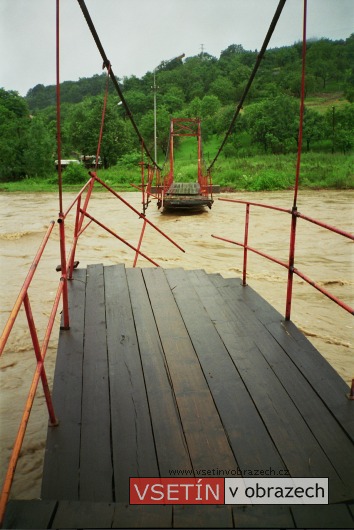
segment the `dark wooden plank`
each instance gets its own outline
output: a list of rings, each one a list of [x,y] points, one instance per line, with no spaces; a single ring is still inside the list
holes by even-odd
[[[299,506],[301,505],[293,506],[291,508],[295,522],[297,528],[323,528],[328,529],[333,528],[337,529],[342,528],[352,529],[354,521],[346,504],[336,504],[332,505],[323,505],[319,506],[313,505]]]
[[[215,324],[258,409],[275,444],[291,475],[296,476],[328,477],[331,483],[330,494],[332,501],[344,500],[348,499],[346,491],[334,468],[320,445],[309,428],[296,406],[261,352],[263,339],[264,327],[252,316],[252,312],[241,302],[234,299],[228,299],[230,291],[227,281],[214,292],[216,298],[222,294],[226,302],[223,309],[223,314],[216,320]],[[232,333],[233,328],[239,338],[236,341]],[[209,315],[214,319],[213,313]],[[262,334],[257,338],[258,333]]]
[[[66,528],[81,529],[88,528],[92,529],[111,528],[114,514],[114,504],[101,502],[75,501],[60,501],[58,507],[52,526],[54,529]]]
[[[330,411],[311,385],[277,341],[275,341],[273,334],[270,334],[266,328],[256,325],[257,332],[254,339],[258,347],[298,409],[339,475],[348,489],[347,499],[354,498],[354,484],[353,480],[354,472],[354,444],[345,433],[342,427],[336,420]],[[281,327],[282,323],[274,323],[271,328]],[[246,318],[250,318],[249,314],[245,311]],[[223,284],[219,279],[218,284]],[[229,297],[231,291],[228,289]]]
[[[166,278],[162,269],[147,268],[143,272],[144,277],[166,359],[180,414],[192,462],[194,468],[209,470],[218,468],[235,469],[236,463],[216,408],[181,316],[172,294]]]
[[[347,399],[349,392],[349,387],[339,375],[306,338],[299,331],[295,332],[295,326],[291,323],[284,322],[282,326],[268,325],[269,330],[282,347],[286,348],[288,354],[292,360],[299,368],[332,413],[354,442],[354,402]]]
[[[264,529],[269,528],[269,529],[284,528],[288,529],[295,527],[290,507],[278,505],[249,505],[245,506],[233,506],[234,524],[235,528],[260,528]]]
[[[146,505],[137,506],[124,504],[120,503],[115,505],[114,517],[112,525],[112,528],[172,528],[172,506],[158,505],[159,506],[150,505]]]
[[[146,391],[134,321],[132,312],[126,275],[124,267],[105,267],[106,310],[107,316],[107,341],[110,375],[110,387],[113,459],[115,490],[115,501],[129,501],[129,477],[155,477],[159,475]]]
[[[173,528],[187,528],[189,529],[198,527],[199,528],[233,528],[232,510],[230,506],[220,505],[206,505],[202,506],[194,505],[175,505],[173,508]]]
[[[349,391],[349,387],[334,369],[295,325],[292,321],[286,322],[283,316],[279,313],[265,300],[261,297],[249,286],[240,289],[240,281],[236,279],[230,279],[229,286],[241,298],[274,336],[309,381],[319,395],[323,399],[330,410],[354,441],[354,425],[353,402],[348,402],[346,395]],[[282,321],[282,326],[277,325]]]
[[[148,397],[160,475],[164,477],[170,477],[170,470],[181,470],[190,471],[192,477],[192,467],[180,419],[176,400],[166,367],[166,360],[143,279],[141,270],[135,268],[126,271],[130,293],[131,301],[141,357]]]
[[[213,296],[214,288],[206,274],[201,274],[191,271],[186,272],[181,269],[164,271],[173,290],[173,294],[183,316],[185,324],[197,354],[205,376],[224,426],[230,443],[237,461],[239,470],[243,474],[264,471],[271,468],[277,473],[285,467],[284,463],[281,459],[237,370],[230,356],[215,327],[215,319],[223,316],[222,309],[224,304],[222,300]],[[207,312],[208,308],[213,311],[213,322]],[[250,442],[253,448],[250,451]]]
[[[309,427],[321,446],[347,488],[347,499],[354,498],[354,443],[347,435],[341,426],[307,380],[292,362],[288,356],[283,354],[283,350],[277,342],[274,344],[273,336],[265,333],[263,338],[257,341],[257,345],[279,379]]]
[[[106,333],[105,306],[103,271],[102,264],[95,266],[87,266],[87,288],[85,314],[85,330],[83,376],[82,407],[81,445],[80,460],[80,500],[91,501],[104,501],[109,502],[113,500],[112,487],[112,465],[111,454],[109,384]]]
[[[54,516],[55,510],[57,505],[57,501],[33,500],[10,500],[7,505],[5,516],[2,528],[7,529],[40,529],[49,528]]]
[[[80,430],[81,420],[82,380],[82,367],[84,332],[84,317],[86,290],[86,270],[74,270],[73,280],[69,282],[68,287],[70,315],[70,330],[64,330],[60,332],[53,387],[53,401],[56,414],[59,420],[59,425],[54,428],[49,426],[47,437],[41,493],[42,499],[79,499]]]

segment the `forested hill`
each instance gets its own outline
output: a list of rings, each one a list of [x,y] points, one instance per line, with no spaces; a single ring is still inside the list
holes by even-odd
[[[240,45],[233,44],[223,51],[218,59],[206,53],[183,60],[176,60],[168,63],[162,62],[157,69],[160,102],[166,105],[171,112],[179,111],[186,104],[192,102],[194,98],[202,98],[206,95],[215,95],[223,106],[238,102],[256,60],[257,51],[247,51]],[[307,90],[309,94],[321,91],[326,92],[336,90],[343,91],[351,102],[354,98],[354,34],[345,40],[333,41],[326,39],[309,41],[307,56]],[[283,93],[295,96],[299,96],[301,63],[301,42],[290,46],[268,50],[250,95],[250,100],[257,100]],[[140,79],[134,76],[119,79],[123,90],[132,107],[133,112],[144,113],[151,107],[152,72],[148,72]],[[78,81],[67,81],[61,84],[61,97],[63,103],[79,103],[86,97],[102,94],[104,87],[105,73],[88,78],[82,78]],[[46,86],[39,84],[27,92],[26,99],[32,112],[55,104],[55,86]]]
[[[162,63],[156,70],[157,96],[157,125],[158,159],[163,161],[168,145],[170,117],[201,117],[204,148],[213,155],[230,124],[231,119],[256,61],[257,51],[247,51],[240,45],[233,44],[221,52],[219,59],[204,52],[196,56]],[[223,151],[223,159],[275,153],[279,154],[294,153],[297,148],[301,67],[301,42],[291,46],[268,50],[256,76],[235,129]],[[333,41],[322,39],[308,42],[306,69],[306,104],[304,126],[304,150],[327,153],[347,153],[354,148],[354,34],[345,40]],[[54,171],[56,132],[55,86],[37,85],[23,98],[13,91],[0,90],[0,181],[18,180],[27,177],[45,177]],[[106,73],[77,81],[67,81],[61,84],[61,111],[62,157],[71,159],[96,153]],[[131,165],[139,160],[140,150],[136,136],[115,91],[111,85],[107,107],[101,155],[104,168],[121,164]],[[153,72],[147,72],[141,79],[134,76],[118,79],[131,111],[148,148],[152,150],[154,139],[153,95]]]

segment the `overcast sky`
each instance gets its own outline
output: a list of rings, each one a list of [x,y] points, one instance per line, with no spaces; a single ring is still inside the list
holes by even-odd
[[[119,77],[134,75],[140,77],[160,64],[161,60],[167,60],[183,53],[188,57],[200,54],[202,44],[204,51],[217,57],[231,44],[241,44],[246,49],[260,49],[279,0],[86,0],[86,5],[90,13],[115,74]],[[22,95],[39,83],[46,85],[55,84],[55,0],[0,0],[0,86],[8,90],[16,90]],[[75,80],[101,73],[102,62],[98,51],[76,0],[61,0],[61,80]],[[308,0],[308,38],[346,39],[354,31],[354,0]],[[302,38],[302,0],[287,0],[269,47],[289,46]]]

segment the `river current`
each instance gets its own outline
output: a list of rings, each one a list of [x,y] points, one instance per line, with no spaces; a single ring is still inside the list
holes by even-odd
[[[245,206],[217,200],[219,197],[243,199],[271,204],[289,209],[292,205],[292,192],[234,193],[217,195],[212,210],[199,213],[160,213],[153,202],[148,209],[148,218],[186,250],[184,254],[152,228],[148,226],[141,249],[162,267],[183,267],[187,269],[204,269],[208,272],[218,272],[226,277],[242,276],[242,248],[211,238],[212,234],[243,242]],[[0,323],[3,328],[50,220],[57,220],[58,200],[55,194],[45,193],[27,194],[1,193],[0,240],[1,254]],[[352,349],[354,334],[353,317],[299,278],[295,277],[291,318],[295,323],[348,384],[354,376],[354,363]],[[349,305],[354,305],[354,249],[352,241],[299,219],[297,232],[295,266]],[[22,309],[0,363],[0,478],[2,482],[35,366],[35,358]],[[11,497],[24,499],[39,497],[42,466],[48,417],[42,390],[39,386],[16,475]],[[60,261],[57,223],[29,291],[29,295],[39,336],[43,337],[60,275],[54,270]],[[297,208],[302,213],[348,231],[354,231],[353,191],[300,191]],[[288,258],[290,215],[251,206],[250,230],[248,244],[284,261]],[[120,262],[132,267],[135,253],[92,222],[83,234],[76,252],[81,267],[93,263],[115,264]],[[283,314],[285,309],[287,270],[254,254],[248,253],[248,284]],[[138,241],[143,221],[117,199],[105,193],[94,194],[89,212],[135,246]],[[46,368],[50,386],[53,378],[59,322],[59,315],[47,355]],[[141,194],[133,192],[120,194],[140,211],[141,207]],[[64,204],[68,206],[76,195],[64,193]],[[71,214],[67,224],[68,233],[74,228],[74,218]],[[152,266],[143,259],[139,258],[138,266]]]

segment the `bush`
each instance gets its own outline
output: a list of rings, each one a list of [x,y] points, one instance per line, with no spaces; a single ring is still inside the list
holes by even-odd
[[[293,180],[292,176],[287,175],[280,173],[268,170],[256,175],[254,178],[250,179],[248,178],[246,182],[246,189],[254,191],[279,190],[289,189],[293,184]]]
[[[85,182],[88,178],[88,173],[84,166],[80,164],[70,163],[67,168],[62,171],[63,182],[69,184],[80,184]]]

